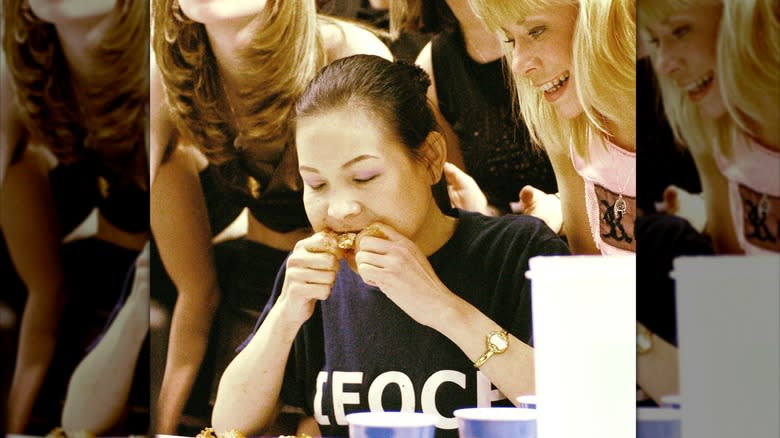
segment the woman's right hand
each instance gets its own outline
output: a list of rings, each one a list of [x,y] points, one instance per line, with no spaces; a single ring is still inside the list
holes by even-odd
[[[560,198],[554,194],[549,194],[530,185],[526,185],[520,190],[518,202],[510,203],[510,207],[513,213],[533,216],[542,220],[554,231],[559,234],[562,232],[563,220],[561,204]]]
[[[328,299],[339,268],[340,251],[337,244],[336,236],[328,232],[319,232],[308,238],[299,241],[294,248],[286,263],[286,273],[281,293],[276,305],[281,306],[282,312],[288,321],[301,325],[310,318],[313,313],[317,301]]]
[[[665,190],[663,194],[663,201],[656,204],[656,209],[661,212],[671,215],[675,215],[685,219],[700,233],[704,231],[707,221],[707,213],[706,202],[701,194],[694,194],[674,185],[670,185]]]

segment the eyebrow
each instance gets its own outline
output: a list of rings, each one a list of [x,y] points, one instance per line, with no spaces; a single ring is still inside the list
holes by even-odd
[[[365,160],[370,159],[378,159],[380,157],[368,154],[363,154],[352,159],[341,165],[340,168],[344,169]],[[306,171],[316,173],[320,172],[315,168],[307,166],[300,166],[298,171]]]

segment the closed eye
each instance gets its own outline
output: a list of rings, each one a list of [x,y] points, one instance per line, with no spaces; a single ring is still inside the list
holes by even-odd
[[[304,184],[310,188],[311,189],[315,191],[321,190],[325,185],[325,182],[321,181],[308,181],[304,180]]]
[[[535,27],[530,30],[529,29],[528,35],[532,37],[533,39],[537,39],[546,31],[547,27],[545,25],[541,25]]]
[[[353,181],[357,183],[361,183],[361,184],[369,182],[373,180],[379,176],[378,174],[373,174],[375,175],[357,177],[353,178]]]

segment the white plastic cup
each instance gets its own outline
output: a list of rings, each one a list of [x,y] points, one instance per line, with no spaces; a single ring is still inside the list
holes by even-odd
[[[681,400],[683,417],[682,422],[682,435],[686,437],[720,437],[751,436],[774,437],[780,436],[778,417],[780,410],[780,298],[780,255],[763,255],[759,256],[717,256],[681,257],[674,260],[672,276],[676,281],[676,296]],[[726,398],[740,402],[723,402]]]
[[[509,407],[499,407],[495,408],[470,408],[454,410],[454,414],[457,419],[459,438],[465,438],[536,438],[536,411],[532,409],[525,409]]]
[[[636,438],[681,438],[681,410],[673,408],[641,407],[637,409],[637,415]]]
[[[530,271],[525,275],[531,279],[536,392],[538,403],[537,429],[540,437],[621,438],[634,436],[636,426],[636,389],[635,288],[636,268],[635,255],[620,256],[559,256],[535,257],[529,260]]]
[[[397,437],[412,438],[434,438],[437,417],[428,414],[413,412],[391,412],[370,412],[354,413],[346,415],[350,438],[393,438]]]

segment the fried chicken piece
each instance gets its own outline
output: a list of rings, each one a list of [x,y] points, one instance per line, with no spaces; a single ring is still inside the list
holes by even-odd
[[[338,242],[338,235],[334,232],[327,230],[318,233],[318,238],[315,242],[307,244],[305,248],[307,251],[315,253],[322,253],[326,252],[334,254],[337,254]]]

